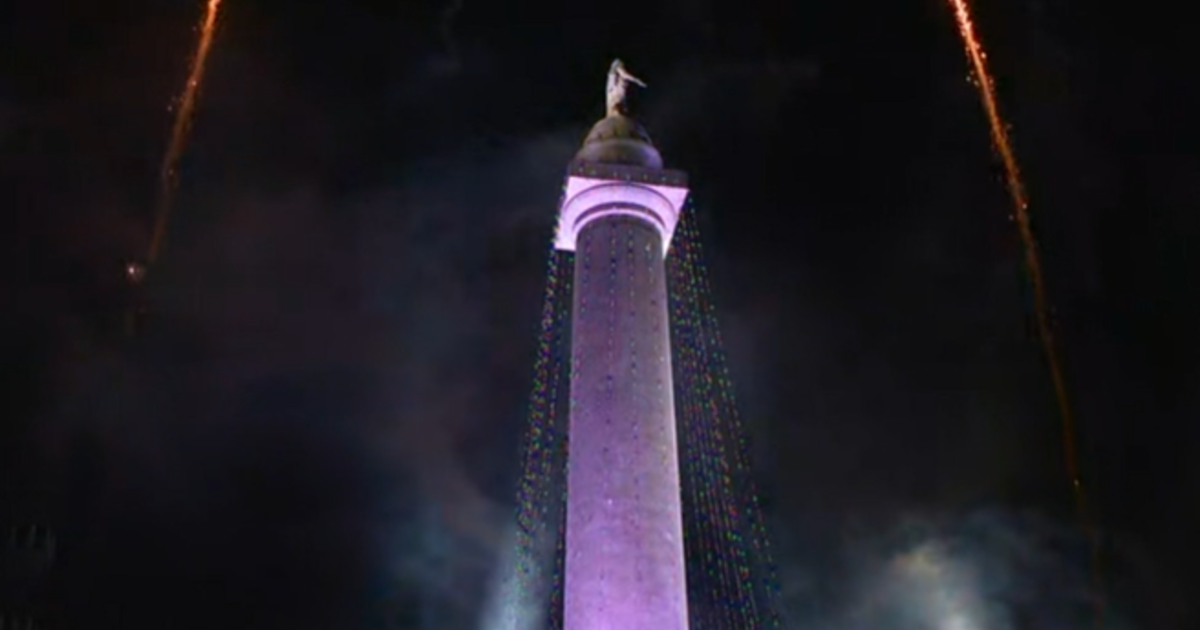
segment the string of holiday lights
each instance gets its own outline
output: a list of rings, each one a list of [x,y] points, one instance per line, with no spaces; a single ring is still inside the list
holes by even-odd
[[[546,478],[538,474],[544,468],[544,461],[547,456],[549,422],[552,411],[550,402],[554,356],[555,326],[555,308],[559,292],[560,274],[555,253],[551,252],[548,262],[547,276],[538,341],[538,353],[535,360],[533,390],[530,397],[529,424],[524,451],[523,469],[518,494],[518,525],[521,532],[532,533],[540,524],[537,517],[544,507],[538,503]]]
[[[682,435],[696,435],[696,440],[687,440],[685,466],[691,467],[688,477],[706,477],[697,482],[711,491],[720,491],[719,502],[724,506],[712,511],[724,517],[710,525],[724,533],[724,544],[719,544],[716,556],[722,560],[733,559],[737,565],[734,576],[729,575],[732,562],[721,562],[721,575],[715,588],[714,599],[723,601],[719,609],[728,612],[739,611],[743,627],[760,627],[757,603],[754,599],[747,546],[742,539],[741,530],[747,526],[740,522],[737,496],[724,449],[719,443],[723,439],[720,423],[722,411],[718,403],[722,396],[715,392],[709,359],[699,359],[697,349],[706,345],[702,332],[702,303],[694,252],[690,253],[687,242],[682,240],[673,265],[674,326],[679,334],[677,345],[681,367],[681,400],[689,401],[698,397],[704,400],[698,412],[684,402],[685,422],[689,429]],[[698,459],[702,464],[700,473],[693,472]],[[712,550],[703,552],[704,557],[712,557]]]
[[[562,601],[564,577],[566,506],[567,489],[566,478],[566,464],[569,431],[565,429],[558,433],[551,459],[548,463],[553,474],[553,483],[546,488],[557,487],[555,513],[551,516],[553,527],[551,534],[556,541],[549,596],[549,612],[548,616],[550,630],[562,630]],[[554,385],[552,389],[552,408],[558,412],[565,397],[560,396],[565,387],[569,389],[569,371],[564,368],[564,359],[569,351],[568,336],[573,279],[573,255],[564,251],[553,254],[562,258],[560,283],[561,287],[556,310],[556,324],[557,338],[555,348],[555,362]]]
[[[720,505],[714,512],[721,516],[717,526],[724,541],[716,557],[722,560],[723,584],[727,610],[739,612],[743,624],[754,624],[754,615],[745,588],[745,561],[738,515],[725,455],[720,444],[720,411],[710,375],[711,368],[704,347],[702,311],[697,286],[694,259],[685,241],[679,251],[685,273],[681,287],[688,304],[684,321],[693,338],[688,345],[689,369],[695,389],[702,401],[699,415],[692,427],[698,431],[701,450],[696,454],[703,459],[706,470],[705,476]]]
[[[749,621],[746,617],[747,609],[736,566],[737,556],[736,543],[730,534],[737,529],[722,476],[721,463],[721,454],[717,447],[714,430],[716,419],[709,404],[712,394],[703,381],[704,366],[696,349],[697,345],[694,340],[689,345],[688,371],[693,375],[691,386],[698,398],[694,416],[689,433],[695,433],[697,446],[693,456],[700,462],[702,481],[708,505],[705,511],[709,516],[706,523],[712,534],[714,548],[708,552],[711,556],[710,563],[715,564],[716,588],[721,589],[716,599],[734,627],[740,627]],[[694,333],[698,330],[693,322],[689,327]]]
[[[688,547],[690,608],[696,627],[739,627],[737,614],[742,607],[732,606],[731,595],[736,589],[736,579],[731,569],[722,532],[732,527],[726,510],[722,509],[718,495],[720,482],[717,460],[720,454],[714,448],[711,434],[712,422],[703,402],[706,395],[700,376],[703,372],[697,351],[697,312],[688,261],[678,252],[667,260],[671,282],[670,293],[677,379],[676,390],[680,441],[682,454],[684,496],[689,502],[684,517],[691,535]],[[708,614],[715,618],[705,619]]]
[[[702,446],[700,454],[706,464],[708,483],[716,495],[719,519],[715,524],[722,540],[717,556],[722,566],[722,589],[724,593],[724,609],[737,614],[740,628],[759,628],[758,617],[750,580],[749,560],[745,543],[737,493],[734,487],[727,455],[722,445],[721,410],[718,405],[719,395],[714,389],[712,372],[704,338],[702,300],[696,281],[695,258],[684,241],[679,251],[684,264],[685,276],[682,286],[689,303],[689,328],[692,332],[690,371],[694,376],[694,386],[701,398],[700,416],[695,425],[700,431]]]
[[[547,585],[544,574],[547,567],[540,566],[541,554],[537,552],[539,542],[558,533],[553,526],[554,511],[561,511],[561,501],[557,504],[551,501],[557,480],[553,474],[558,452],[562,451],[563,433],[557,426],[556,420],[563,381],[562,355],[565,314],[569,311],[570,277],[561,264],[561,254],[552,248],[548,256],[546,280],[529,410],[529,421],[524,443],[521,476],[518,487],[517,518],[517,546],[516,579],[522,593],[527,597],[530,589],[543,590]],[[552,593],[557,585],[550,585]]]
[[[693,352],[691,371],[701,378],[695,388],[702,398],[698,407],[698,416],[694,425],[699,434],[699,450],[697,455],[701,458],[707,491],[711,496],[709,500],[711,517],[708,525],[712,529],[715,540],[715,549],[711,551],[712,561],[718,565],[717,586],[720,590],[717,600],[719,608],[724,611],[732,627],[745,627],[751,620],[747,618],[748,609],[738,573],[736,542],[732,535],[737,528],[722,475],[720,460],[721,454],[717,449],[714,432],[714,417],[708,402],[712,395],[702,383],[703,365],[698,354]]]
[[[682,367],[682,398],[686,401],[685,414],[687,463],[690,476],[708,498],[697,519],[702,529],[708,529],[713,536],[709,538],[711,547],[703,552],[708,570],[717,572],[711,592],[716,609],[728,615],[722,626],[757,628],[761,626],[754,595],[747,546],[743,540],[739,503],[722,440],[720,394],[714,391],[711,362],[707,356],[703,304],[696,266],[696,256],[685,239],[679,239],[672,266],[675,303],[674,325],[679,334],[677,349]],[[684,216],[684,224],[691,224],[693,214]],[[712,519],[702,518],[705,512],[717,517]]]
[[[679,291],[673,289],[679,285],[680,264],[678,256],[667,256],[666,265],[668,280],[668,303],[671,321],[671,345],[674,350],[673,379],[681,473],[681,501],[684,525],[684,538],[689,609],[689,626],[694,628],[715,626],[702,616],[708,612],[705,588],[707,582],[702,579],[708,566],[707,554],[712,544],[708,537],[709,529],[703,521],[706,514],[701,508],[699,497],[701,472],[692,453],[696,449],[690,433],[684,429],[690,426],[695,415],[693,389],[688,387],[688,377],[685,371],[686,354],[690,339],[684,327],[682,310],[684,302]]]
[[[691,211],[681,224],[668,265],[668,293],[676,377],[675,390],[685,509],[689,600],[708,605],[693,607],[692,626],[699,628],[764,628],[762,609],[779,626],[769,599],[775,579],[769,556],[766,532],[750,475],[749,457],[725,364],[713,303]],[[559,392],[566,383],[562,362],[565,334],[569,320],[572,277],[565,262],[569,254],[552,253],[547,268],[547,289],[544,303],[519,498],[519,545],[531,550],[541,536],[556,535],[556,551],[550,577],[548,628],[561,629],[565,547],[565,511],[566,485],[560,477],[565,470],[567,432],[557,426]],[[617,273],[627,271],[633,281],[635,265],[662,260],[651,254],[642,262],[632,232],[614,224],[580,234],[583,256],[576,279],[582,290],[573,315],[583,320],[589,316],[588,289],[593,273],[608,263],[608,336],[604,351],[611,361],[620,350],[629,358],[633,378],[638,378],[642,351],[631,339],[627,348],[617,348],[616,333],[620,318],[644,315],[629,309],[617,309],[625,296],[618,293]],[[519,568],[528,584],[545,584],[533,553],[523,553],[528,562]],[[593,238],[608,240],[607,256],[595,266],[590,258]],[[636,304],[638,285],[631,281],[626,284],[631,305]],[[633,439],[639,441],[647,428],[634,424]],[[764,567],[772,570],[759,584],[754,580]],[[611,398],[617,394],[611,380],[606,393]],[[635,492],[641,492],[641,479],[634,479]],[[577,404],[572,395],[567,404]]]
[[[764,537],[762,531],[755,531],[752,510],[747,509],[749,501],[757,498],[755,490],[741,481],[749,474],[749,465],[732,447],[731,440],[742,437],[740,427],[729,425],[737,408],[730,406],[729,385],[715,377],[721,372],[713,348],[712,327],[707,317],[707,292],[700,282],[704,270],[695,248],[696,240],[685,240],[685,255],[691,259],[692,277],[695,283],[694,291],[703,330],[699,336],[703,365],[703,377],[711,414],[715,417],[717,446],[715,450],[721,454],[721,470],[723,486],[737,521],[735,528],[730,532],[734,546],[732,550],[738,561],[740,583],[752,592],[749,596],[747,616],[754,627],[761,627],[759,598],[768,594],[756,589],[752,575],[762,575],[762,569],[751,566],[752,554],[758,561],[763,547],[758,540]],[[769,597],[763,602],[770,611]],[[694,238],[696,233],[690,232],[684,236]]]
[[[549,611],[547,617],[547,630],[563,630],[563,596],[565,549],[565,510],[560,515],[557,525],[557,539],[549,601]],[[564,503],[566,498],[565,490],[561,496]]]
[[[750,546],[759,565],[761,596],[770,627],[777,628],[781,626],[779,611],[779,582],[769,543],[769,536],[754,482],[746,431],[739,415],[729,371],[707,267],[703,260],[702,239],[693,221],[685,221],[681,227],[681,253],[688,260],[699,308],[703,333],[698,339],[702,354],[707,355],[705,381],[711,384],[717,395],[711,400],[725,427],[720,436],[728,438],[723,445],[724,460],[732,465],[731,476],[736,478],[734,489],[736,497],[744,501],[742,512],[750,533]],[[748,564],[743,566],[744,576],[748,578],[751,568]]]

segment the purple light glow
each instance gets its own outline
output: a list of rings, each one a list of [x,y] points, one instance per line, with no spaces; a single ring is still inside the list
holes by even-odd
[[[653,186],[618,180],[598,180],[571,175],[557,246],[576,251],[572,329],[572,356],[564,597],[565,630],[688,630],[688,620],[678,453],[672,377],[666,275],[663,259],[687,189],[675,187]]]
[[[659,231],[663,245],[661,255],[666,256],[688,191],[684,184],[686,177],[681,172],[628,166],[596,165],[585,171],[581,171],[579,163],[574,163],[564,189],[565,200],[560,210],[555,243],[556,249],[575,252],[579,233],[592,222],[608,216],[631,216],[640,218],[651,224]]]

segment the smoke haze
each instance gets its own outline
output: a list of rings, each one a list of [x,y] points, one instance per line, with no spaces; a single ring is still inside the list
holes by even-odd
[[[437,8],[405,8],[405,24],[452,24],[460,66],[443,73],[437,27],[411,31],[360,15],[285,29],[267,9],[230,4],[212,59],[162,265],[152,275],[147,328],[133,343],[119,335],[121,266],[144,247],[166,98],[177,86],[190,13],[160,7],[109,32],[91,60],[50,56],[34,88],[0,102],[4,182],[18,190],[23,223],[5,276],[20,299],[5,320],[11,357],[35,369],[13,422],[4,425],[4,462],[24,475],[4,488],[13,510],[62,524],[59,616],[77,625],[209,627],[381,627],[429,630],[534,630],[530,601],[506,599],[519,445],[530,384],[546,251],[565,164],[601,108],[608,52],[551,59],[516,43],[527,34],[480,35],[495,8],[475,4],[456,19]],[[789,629],[934,627],[944,630],[1070,629],[1088,618],[1086,549],[1071,513],[1047,377],[1029,330],[1015,237],[951,26],[883,12],[879,20],[908,35],[885,50],[864,47],[875,31],[841,42],[813,37],[812,51],[731,54],[718,60],[627,46],[630,68],[651,83],[636,105],[670,166],[689,171],[736,385],[776,543]],[[1145,300],[1177,290],[1149,255],[1141,263],[1114,242],[1158,243],[1189,214],[1196,164],[1174,161],[1144,168],[1159,220],[1117,218],[1137,201],[1118,178],[1073,174],[1082,153],[1089,173],[1126,172],[1128,158],[1103,143],[1077,110],[1136,81],[1116,74],[1110,87],[1067,73],[1083,96],[1051,102],[1023,72],[997,69],[1013,76],[1018,137],[1040,218],[1093,462],[1119,451],[1121,464],[1096,474],[1098,492],[1116,492],[1136,463],[1153,460],[1159,443],[1103,414],[1191,418],[1190,338],[1177,337],[1180,372],[1153,384],[1137,380],[1129,342],[1094,322],[1091,307],[1123,295]],[[1179,587],[1188,552],[1168,553],[1190,530],[1186,518],[1154,528],[1119,518],[1121,512],[1163,515],[1196,491],[1195,474],[1181,472],[1174,496],[1112,495],[1106,504],[1114,628],[1183,628],[1196,618]],[[1042,53],[1009,43],[993,54],[1020,68],[1037,66]],[[859,21],[831,12],[805,28],[857,34]],[[696,37],[723,13],[707,5],[689,19]],[[54,26],[45,46],[65,46],[74,25]],[[368,97],[348,98],[355,72],[368,77]],[[1170,249],[1184,261],[1189,241],[1178,229]],[[354,48],[354,40],[392,41],[385,50]],[[588,31],[573,50],[591,41],[624,42]]]

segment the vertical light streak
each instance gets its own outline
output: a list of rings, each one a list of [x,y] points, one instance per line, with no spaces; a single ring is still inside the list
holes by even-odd
[[[1008,127],[1000,113],[993,81],[986,64],[986,54],[976,34],[967,0],[948,0],[952,6],[965,51],[972,68],[974,79],[987,120],[993,145],[1001,159],[1013,209],[1013,215],[1024,245],[1024,255],[1033,294],[1036,326],[1050,372],[1061,419],[1064,458],[1071,487],[1080,519],[1092,546],[1093,585],[1096,589],[1097,621],[1103,616],[1102,585],[1099,567],[1100,543],[1095,533],[1079,471],[1075,421],[1052,328],[1038,249],[1028,212],[1029,203],[1026,190],[1008,133]]]
[[[146,261],[147,265],[152,265],[161,254],[172,209],[174,192],[177,184],[177,166],[186,146],[215,30],[221,0],[208,0],[206,10],[199,29],[199,37],[184,89],[176,104],[176,111],[168,146],[160,171],[160,188],[152,235]]]

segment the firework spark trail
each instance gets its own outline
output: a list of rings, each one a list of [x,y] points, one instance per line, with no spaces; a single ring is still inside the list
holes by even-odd
[[[1080,475],[1076,445],[1075,422],[1063,375],[1061,362],[1053,335],[1037,246],[1028,213],[1028,198],[1008,133],[1008,128],[999,111],[993,81],[986,65],[986,54],[976,35],[967,0],[948,0],[954,9],[956,20],[974,75],[974,79],[989,125],[992,142],[1002,161],[1013,208],[1013,216],[1023,242],[1025,259],[1033,294],[1036,325],[1050,372],[1062,422],[1064,458],[1075,501],[1081,520],[1092,545],[1093,586],[1097,589],[1097,609],[1098,621],[1103,613],[1103,603],[1100,598],[1101,584],[1099,565],[1099,540],[1094,531]]]
[[[146,260],[147,265],[154,264],[161,252],[172,208],[173,196],[177,181],[177,167],[186,144],[214,33],[221,0],[208,0],[205,14],[201,23],[198,42],[183,92],[176,104],[176,111],[168,147],[161,166],[159,198],[154,219],[153,232]]]

